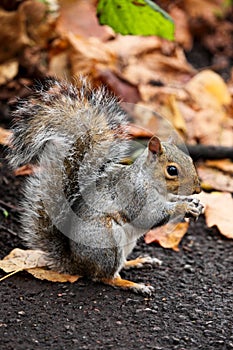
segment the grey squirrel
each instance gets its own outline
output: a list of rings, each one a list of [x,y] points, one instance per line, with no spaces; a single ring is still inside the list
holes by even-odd
[[[22,216],[23,238],[31,248],[40,249],[46,253],[49,266],[56,271],[88,277],[116,287],[120,287],[144,294],[152,294],[153,286],[137,283],[122,279],[119,273],[123,267],[140,267],[144,264],[155,264],[157,259],[149,257],[140,257],[131,261],[126,260],[136,244],[138,238],[150,230],[176,218],[192,217],[197,219],[203,208],[199,201],[189,196],[200,191],[200,186],[197,174],[191,158],[171,142],[162,142],[155,135],[149,140],[147,148],[131,165],[125,165],[120,162],[128,153],[127,125],[128,123],[126,115],[115,98],[103,88],[93,89],[89,82],[83,78],[77,79],[75,86],[49,77],[44,84],[39,84],[30,98],[21,100],[15,112],[10,160],[14,167],[28,162],[39,163],[39,169],[27,182],[25,190],[25,198],[23,202],[24,212]]]

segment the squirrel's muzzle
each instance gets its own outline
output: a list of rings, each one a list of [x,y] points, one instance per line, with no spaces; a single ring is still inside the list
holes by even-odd
[[[201,188],[200,184],[198,184],[194,189],[193,194],[198,194],[202,191]]]

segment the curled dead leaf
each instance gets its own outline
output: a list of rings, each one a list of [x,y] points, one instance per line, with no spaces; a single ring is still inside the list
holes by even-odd
[[[45,280],[53,282],[57,282],[62,283],[68,282],[72,283],[76,282],[79,278],[79,276],[75,275],[63,274],[52,270],[48,270],[44,268],[38,268],[27,269],[27,273],[28,272],[38,279]]]
[[[45,255],[42,251],[36,250],[23,250],[18,248],[14,248],[3,260],[0,261],[0,268],[4,270],[6,272],[12,272],[16,270],[23,270],[31,268],[38,267],[46,266],[46,259]]]
[[[203,192],[197,196],[205,206],[205,212],[206,222],[208,227],[217,226],[221,234],[222,234],[228,238],[233,238],[233,199],[231,194],[226,192],[220,193],[222,192],[218,192],[206,193]]]
[[[64,274],[51,270],[47,269],[48,261],[46,258],[46,254],[39,250],[24,250],[16,248],[10,252],[3,260],[0,260],[0,268],[6,272],[10,274],[0,279],[1,281],[11,275],[20,271],[27,271],[35,277],[39,279],[46,280],[54,282],[69,282],[73,283],[79,279],[79,276]]]
[[[171,248],[174,250],[178,251],[179,249],[178,247],[181,240],[187,231],[189,226],[189,222],[182,222],[178,223],[169,223],[163,226],[157,228],[148,232],[145,237],[145,241],[147,244],[150,243],[155,242],[159,243],[162,247],[167,248]]]

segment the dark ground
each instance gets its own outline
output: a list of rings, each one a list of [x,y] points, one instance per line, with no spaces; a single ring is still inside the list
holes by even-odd
[[[19,273],[1,282],[0,293],[0,350],[55,349],[117,349],[192,350],[227,350],[233,349],[233,318],[232,314],[233,296],[232,286],[233,274],[233,241],[226,239],[218,233],[217,229],[207,229],[203,217],[196,223],[191,225],[188,233],[182,241],[179,252],[164,249],[156,245],[147,245],[141,241],[133,253],[135,257],[142,254],[149,254],[163,260],[162,266],[152,269],[133,270],[122,273],[122,276],[135,281],[149,283],[156,287],[153,297],[147,298],[86,280],[81,280],[73,284],[60,284],[37,280],[27,273]],[[0,236],[0,259],[16,247],[23,247],[17,235],[20,230],[18,220],[18,200],[20,196],[20,189],[23,178],[15,178],[0,158]],[[198,49],[194,58],[197,65],[203,61],[203,56]],[[4,219],[3,208],[9,212],[9,216]],[[13,208],[6,207],[5,202],[17,207]],[[1,270],[0,277],[5,276]],[[202,65],[208,65],[207,61]]]
[[[232,311],[233,293],[232,289],[233,241],[226,239],[218,233],[216,229],[208,229],[202,217],[197,223],[192,225],[188,233],[182,242],[179,252],[164,249],[155,245],[147,245],[141,241],[132,255],[149,254],[163,260],[163,265],[154,269],[137,270],[124,272],[122,276],[134,281],[147,282],[155,286],[156,292],[152,297],[147,298],[124,291],[114,289],[104,285],[83,280],[73,284],[60,284],[37,280],[24,271],[1,282],[0,295],[1,304],[0,313],[0,350],[18,349],[117,349],[192,350],[233,349],[233,326]],[[0,207],[5,207],[9,213],[8,219],[1,216],[2,221],[0,247],[0,258],[4,257],[13,248],[22,246],[18,237],[13,234],[19,232],[17,208],[10,209],[2,203]],[[20,184],[24,178],[15,178],[1,161],[0,175],[0,185],[1,201],[17,206]],[[5,274],[1,270],[0,277]]]

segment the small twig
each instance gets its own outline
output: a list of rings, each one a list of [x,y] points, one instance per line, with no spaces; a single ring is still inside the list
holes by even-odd
[[[2,225],[0,225],[0,228],[6,231],[15,236],[18,236],[18,234],[12,230]]]
[[[23,209],[15,206],[9,203],[3,202],[5,201],[0,200],[0,204],[15,211],[21,212],[22,210],[23,212]]]
[[[206,160],[204,159],[215,160],[223,159],[227,158],[233,160],[233,147],[213,146],[197,144],[198,145],[186,145],[188,149],[190,155],[194,161],[201,159]]]
[[[1,278],[0,277],[0,282],[4,280],[9,277],[10,277],[15,274],[23,270],[21,269],[17,269],[19,270],[16,270],[12,272]]]

